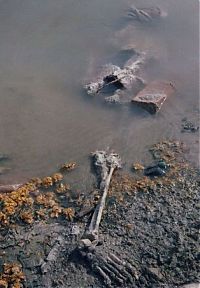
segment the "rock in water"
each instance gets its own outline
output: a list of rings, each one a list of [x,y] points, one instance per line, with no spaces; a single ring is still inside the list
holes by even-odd
[[[154,20],[162,18],[167,16],[167,13],[163,12],[159,7],[152,7],[139,9],[132,5],[129,10],[128,12],[128,16],[129,16],[133,19],[143,23],[148,23]]]
[[[0,161],[8,160],[9,158],[10,157],[6,154],[0,153]]]
[[[171,82],[163,81],[154,81],[149,84],[132,99],[132,102],[145,109],[149,112],[149,113],[154,114],[160,110],[163,104],[167,98],[175,92],[175,88]]]
[[[125,90],[130,91],[135,88],[137,90],[139,86],[140,91],[144,86],[145,81],[140,77],[139,78],[138,74],[141,68],[146,62],[146,53],[138,53],[138,56],[135,60],[135,57],[131,57],[128,61],[126,61],[122,69],[121,67],[112,64],[108,64],[102,67],[102,69],[97,77],[93,81],[88,84],[84,86],[88,95],[94,95],[99,93],[106,94],[113,94],[110,96],[106,97],[105,102],[110,103],[119,103],[130,102],[130,99],[124,100],[121,101],[121,97],[126,98],[126,94]]]

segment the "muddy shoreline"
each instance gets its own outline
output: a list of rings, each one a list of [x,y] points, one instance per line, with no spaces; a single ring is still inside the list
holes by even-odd
[[[100,228],[101,243],[97,248],[98,252],[105,256],[110,252],[114,253],[125,261],[130,261],[134,268],[133,277],[134,283],[125,282],[123,287],[171,287],[179,287],[185,284],[199,282],[198,267],[198,231],[199,227],[198,220],[199,187],[200,179],[198,170],[194,168],[184,159],[185,147],[178,142],[164,141],[154,146],[150,151],[154,158],[164,159],[170,166],[170,170],[166,176],[151,178],[142,175],[142,171],[136,171],[127,175],[122,171],[115,174],[109,192],[106,208]],[[0,252],[2,257],[0,265],[3,279],[8,279],[9,287],[49,287],[73,287],[89,287],[102,288],[107,286],[99,275],[93,271],[86,259],[80,257],[76,249],[78,241],[84,232],[85,226],[90,218],[90,214],[80,219],[75,217],[63,219],[62,215],[34,220],[30,225],[22,222],[18,219],[7,226],[1,227]],[[12,275],[3,273],[4,263],[19,263],[25,278],[19,281],[21,286],[12,286]],[[73,199],[69,196],[68,201],[77,213],[89,204],[95,205],[93,192],[90,199]],[[44,274],[41,273],[41,265],[56,246],[58,250],[55,260],[50,264],[51,269]],[[112,279],[112,287],[121,287],[116,279]]]

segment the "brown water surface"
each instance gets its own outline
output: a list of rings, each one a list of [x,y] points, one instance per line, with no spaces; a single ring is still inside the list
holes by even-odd
[[[6,164],[13,169],[7,174],[0,177],[1,182],[20,181],[30,177],[47,175],[57,169],[62,162],[73,160],[79,163],[78,172],[74,172],[75,186],[84,191],[91,188],[91,182],[96,180],[91,176],[90,169],[89,153],[97,149],[113,148],[120,154],[128,169],[133,161],[142,161],[148,164],[149,156],[145,152],[150,145],[164,138],[184,139],[191,149],[190,157],[193,162],[198,163],[198,136],[186,134],[181,134],[181,119],[186,116],[189,118],[193,116],[199,103],[198,78],[198,43],[199,37],[198,30],[199,2],[195,0],[139,0],[135,1],[121,0],[18,0],[0,0],[0,142],[0,152],[8,153],[11,157],[11,161]],[[97,65],[102,64],[113,55],[117,53],[120,47],[131,43],[141,50],[146,50],[157,59],[154,63],[146,68],[145,75],[147,81],[155,79],[166,79],[174,82],[177,89],[176,95],[168,99],[158,115],[152,116],[139,109],[127,107],[118,108],[105,106],[96,99],[91,99],[82,92],[82,84],[88,76],[95,72]],[[153,25],[143,25],[129,21],[124,17],[129,4],[134,2],[137,7],[148,7],[156,4],[168,13],[168,17]]]

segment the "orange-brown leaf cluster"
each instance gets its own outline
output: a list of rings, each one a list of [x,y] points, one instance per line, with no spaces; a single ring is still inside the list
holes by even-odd
[[[62,180],[63,179],[63,175],[60,173],[56,173],[52,175],[53,182],[56,183]]]
[[[25,276],[22,270],[22,268],[20,264],[16,263],[5,263],[3,266],[3,272],[0,276],[0,287],[2,288],[6,288],[10,287],[15,288],[21,288],[23,287],[23,283],[25,280]]]
[[[157,160],[164,160],[169,166],[169,170],[166,175],[167,176],[162,177],[158,177],[150,178],[140,174],[136,177],[132,177],[129,175],[121,175],[117,174],[112,180],[110,189],[109,190],[109,194],[110,196],[114,195],[117,196],[118,201],[123,193],[124,193],[129,195],[138,191],[148,192],[150,189],[154,189],[158,185],[172,185],[181,179],[181,172],[188,167],[188,164],[183,161],[183,157],[181,157],[181,162],[178,156],[182,156],[184,147],[182,143],[178,142],[168,141],[163,141],[153,146],[150,150],[153,156]],[[136,163],[134,166],[136,172],[144,167],[140,166],[142,165]]]
[[[59,194],[67,191],[71,188],[68,184],[64,184],[61,182],[59,182],[63,180],[63,175],[60,173],[56,173],[51,176],[44,177],[43,179],[37,178],[33,178],[28,182],[14,191],[0,194],[0,204],[1,208],[0,215],[0,226],[9,226],[11,227],[13,223],[20,223],[20,221],[26,224],[32,224],[36,219],[47,218],[48,216],[51,218],[58,218],[62,213],[63,206],[59,204]],[[74,217],[69,212],[67,219],[71,220]],[[47,189],[52,188],[52,190],[54,185],[55,191],[47,191]],[[34,192],[37,191],[37,194],[31,192]]]
[[[64,216],[69,220],[72,221],[74,217],[75,213],[74,209],[72,208],[64,208],[62,212],[63,212]]]
[[[25,208],[28,209],[32,209],[32,208],[34,201],[32,197],[30,196],[30,192],[33,192],[37,188],[35,184],[34,184],[30,182],[27,183],[16,190],[9,193],[6,193],[0,194],[0,200],[2,207],[2,209],[0,213],[0,221],[2,225],[6,225],[10,223],[10,220],[14,214],[18,213],[21,210]]]
[[[69,171],[75,169],[77,165],[76,162],[69,162],[71,163],[66,163],[61,166],[61,172],[62,170],[65,171]]]
[[[45,176],[42,180],[42,186],[46,188],[48,188],[52,186],[53,186],[53,181],[52,177],[48,176],[46,178]]]

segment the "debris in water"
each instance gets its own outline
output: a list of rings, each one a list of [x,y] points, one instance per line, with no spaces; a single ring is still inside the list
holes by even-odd
[[[173,94],[174,94],[175,90],[174,86],[171,82],[161,81],[154,81],[149,84],[132,99],[132,102],[145,109],[152,114],[154,114],[160,110],[163,104],[167,98]]]
[[[140,53],[136,60],[135,56],[131,58],[124,64],[123,68],[112,64],[105,65],[100,72],[100,74],[95,78],[93,82],[91,82],[85,86],[88,95],[94,95],[98,93],[113,94],[110,96],[105,97],[105,101],[109,103],[117,103],[130,102],[130,99],[126,100],[122,99],[126,96],[128,96],[126,92],[130,92],[133,88],[141,90],[144,86],[145,81],[140,77],[136,74],[140,71],[142,65],[143,66],[146,62],[146,57],[145,53]]]
[[[167,16],[168,15],[164,12],[158,7],[152,7],[139,9],[132,5],[129,10],[128,12],[128,16],[132,17],[131,18],[140,22],[147,23],[151,22],[154,20],[162,18]]]
[[[10,156],[9,158],[9,155],[1,153],[0,154],[0,161],[9,160]]]
[[[24,184],[11,184],[7,185],[0,185],[0,193],[6,193],[11,192],[17,189],[23,185]]]
[[[181,132],[191,132],[195,133],[193,132],[198,132],[199,130],[199,126],[195,125],[194,123],[190,121],[186,118],[183,118],[182,121],[182,128]]]

